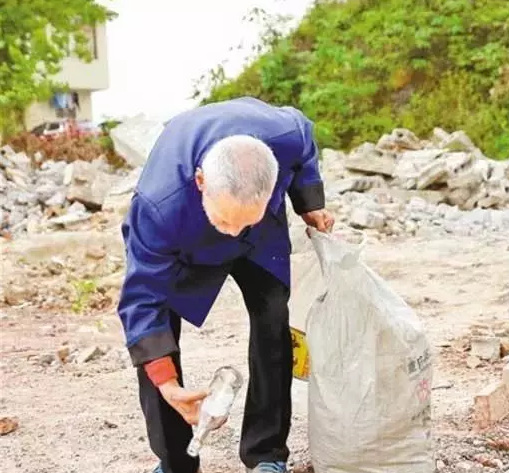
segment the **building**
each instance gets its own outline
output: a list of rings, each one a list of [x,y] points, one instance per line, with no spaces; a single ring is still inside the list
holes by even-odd
[[[93,28],[89,28],[86,32],[89,42],[90,51],[93,59],[90,63],[85,62],[76,57],[71,56],[64,59],[60,73],[55,77],[55,81],[67,84],[71,90],[69,94],[55,94],[49,101],[36,103],[29,107],[25,116],[25,125],[29,130],[44,122],[57,120],[67,117],[73,117],[79,120],[92,120],[92,92],[107,89],[109,84],[106,32],[106,25],[98,25]]]

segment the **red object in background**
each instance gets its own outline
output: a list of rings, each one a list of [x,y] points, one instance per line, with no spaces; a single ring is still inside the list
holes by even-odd
[[[97,137],[102,135],[103,133],[102,129],[91,122],[91,121],[86,120],[64,119],[51,122],[46,122],[32,129],[30,133],[36,136],[42,140],[47,141],[57,138],[62,137],[76,138],[77,137]]]

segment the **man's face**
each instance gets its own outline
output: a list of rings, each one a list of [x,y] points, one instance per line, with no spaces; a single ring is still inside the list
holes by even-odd
[[[235,237],[239,235],[244,228],[254,225],[261,221],[265,213],[267,205],[266,201],[259,203],[246,205],[240,203],[229,194],[222,194],[212,197],[208,196],[205,191],[202,198],[203,206],[206,214],[211,224],[220,232]]]

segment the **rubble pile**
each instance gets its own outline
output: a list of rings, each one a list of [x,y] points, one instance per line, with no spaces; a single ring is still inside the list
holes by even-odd
[[[404,129],[396,129],[389,135],[382,136],[377,144],[366,143],[353,150],[349,155],[330,150],[324,150],[323,159],[326,181],[334,183],[332,187],[334,191],[340,194],[351,191],[364,192],[379,188],[389,189],[395,196],[408,198],[418,196],[435,203],[443,202],[457,207],[462,210],[471,210],[475,208],[507,208],[509,204],[509,162],[491,160],[484,156],[463,131],[458,131],[450,134],[436,127],[431,140],[419,140],[411,131]]]
[[[395,129],[391,135],[384,135],[377,144],[366,143],[355,149],[349,155],[324,148],[321,165],[326,186],[327,206],[338,213],[340,221],[357,228],[370,229],[390,235],[410,234],[449,233],[462,235],[481,234],[487,231],[501,232],[509,230],[509,161],[497,161],[485,158],[462,131],[449,134],[437,127],[431,141],[421,141],[410,131],[403,129]]]
[[[129,173],[125,170],[115,170],[109,165],[104,157],[99,157],[91,162],[78,160],[71,163],[60,161],[47,160],[34,167],[30,158],[23,152],[16,153],[8,146],[3,146],[0,151],[0,234],[4,236],[15,236],[25,233],[33,234],[60,228],[67,228],[91,219],[94,213],[112,205],[116,196],[126,194],[132,190],[139,175],[139,168]]]

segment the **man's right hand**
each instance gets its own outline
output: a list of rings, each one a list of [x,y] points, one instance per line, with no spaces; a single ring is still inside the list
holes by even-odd
[[[208,395],[208,391],[190,391],[183,388],[179,385],[177,379],[173,379],[159,386],[159,390],[164,398],[184,419],[189,425],[196,425],[198,422],[201,403],[204,398]]]

